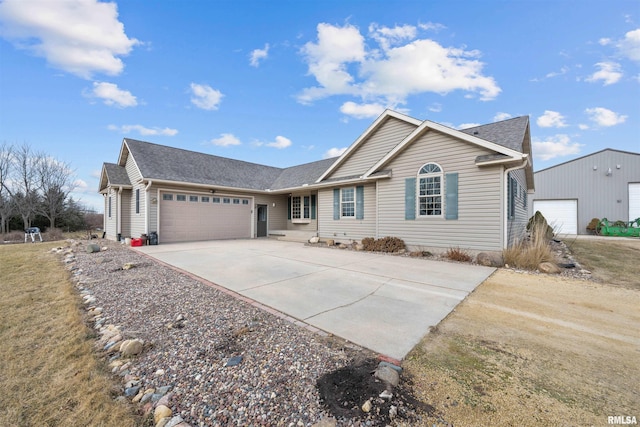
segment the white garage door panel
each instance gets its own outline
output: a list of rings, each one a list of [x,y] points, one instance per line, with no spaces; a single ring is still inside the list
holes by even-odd
[[[628,183],[629,187],[628,191],[629,195],[629,221],[632,221],[640,217],[640,183]]]
[[[553,227],[555,232],[559,234],[577,234],[577,200],[534,200],[534,212],[539,211],[543,214],[549,224]]]
[[[208,240],[242,238],[249,238],[251,231],[251,207],[249,199],[234,197],[220,197],[220,203],[213,203],[213,197],[209,197],[208,202],[203,202],[200,195],[197,201],[189,201],[189,195],[186,201],[177,201],[177,193],[168,193],[173,195],[173,200],[164,200],[161,194],[160,215],[160,225],[159,238],[162,243]],[[224,199],[228,199],[230,203],[223,203]],[[239,203],[233,203],[235,199]]]

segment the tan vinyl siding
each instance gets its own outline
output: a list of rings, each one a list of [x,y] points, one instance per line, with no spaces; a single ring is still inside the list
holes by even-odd
[[[528,219],[528,210],[527,206],[531,201],[526,192],[526,181],[524,169],[519,169],[514,171],[509,172],[508,176],[515,179],[517,183],[517,187],[515,190],[515,218],[508,218],[507,229],[508,241],[510,246],[525,237],[526,227]],[[510,197],[507,190],[505,194],[507,198]],[[527,204],[525,206],[525,199]]]
[[[105,200],[104,216],[105,218],[105,230],[107,239],[115,240],[117,236],[117,216],[116,212],[117,202],[116,204],[117,191],[109,190],[106,195]],[[111,204],[111,216],[109,216],[109,200]]]
[[[145,213],[146,195],[144,190],[145,186],[144,184],[139,182],[142,178],[142,177],[134,161],[133,156],[129,155],[126,161],[125,167],[131,183],[133,184],[132,190],[129,190],[128,204],[123,202],[123,206],[126,206],[129,211],[129,215],[125,215],[130,219],[128,226],[129,230],[128,236],[139,238],[141,234],[147,233],[145,221]],[[136,189],[140,189],[140,212],[136,215],[135,202],[135,197]]]
[[[286,229],[287,219],[287,196],[256,195],[254,205],[254,221],[257,222],[256,213],[258,204],[267,205],[267,233],[271,230],[281,230]],[[257,230],[254,224],[253,233],[253,237],[257,237]],[[275,208],[273,205],[275,203]]]
[[[345,163],[341,164],[328,178],[362,175],[371,167],[391,150],[416,128],[416,126],[394,118],[389,118],[365,141],[346,159]]]
[[[501,193],[502,167],[480,168],[475,165],[475,158],[479,155],[490,154],[487,150],[461,141],[435,131],[429,131],[409,146],[388,165],[393,171],[393,179],[379,181],[379,233],[381,237],[392,236],[402,238],[407,245],[446,249],[452,247],[459,247],[472,250],[502,250]],[[446,180],[446,174],[458,172],[458,220],[448,220],[443,217],[405,219],[405,178],[416,177],[420,168],[427,162],[435,162],[441,166]],[[442,186],[444,210],[446,208],[444,190],[446,186],[446,181]]]
[[[159,231],[158,216],[158,206],[160,199],[159,190],[159,186],[152,185],[147,192],[144,199],[149,201],[145,206],[147,210],[146,214],[148,218],[148,232],[150,233],[155,231],[156,233]]]
[[[376,225],[376,188],[374,183],[364,185],[364,215],[363,219],[347,218],[342,218],[339,220],[333,220],[333,188],[320,190],[318,194],[318,236],[327,239],[334,239],[339,242],[348,242],[352,240],[360,240],[366,237],[375,237]]]
[[[133,234],[132,235],[131,222],[132,217],[131,212],[131,190],[127,189],[128,190],[123,190],[121,194],[120,207],[121,212],[120,213],[121,222],[120,231],[123,238],[128,237],[139,237],[139,235]]]

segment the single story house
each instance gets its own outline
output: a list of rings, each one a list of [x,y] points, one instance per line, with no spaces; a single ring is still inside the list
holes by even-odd
[[[559,234],[588,234],[587,226],[593,218],[606,218],[611,221],[633,221],[640,216],[640,153],[630,152],[612,149],[606,149],[535,172],[536,191],[531,208],[530,214],[540,211]]]
[[[428,120],[420,120],[386,109],[341,156],[286,168],[272,167],[125,138],[116,163],[104,163],[98,189],[104,196],[106,237],[113,239],[157,232],[160,243],[202,240],[266,237],[272,235],[302,236],[305,240],[313,236],[348,243],[370,237],[394,236],[403,239],[408,246],[427,250],[459,247],[474,251],[500,251],[522,235],[528,217],[527,198],[534,189],[529,119],[525,116],[462,130],[456,130]]]

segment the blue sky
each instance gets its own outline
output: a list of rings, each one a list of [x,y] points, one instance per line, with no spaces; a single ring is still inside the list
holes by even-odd
[[[116,162],[123,137],[127,137],[284,168],[336,155],[352,143],[386,107],[458,129],[522,115],[530,115],[535,170],[540,169],[606,148],[640,152],[640,2],[634,1],[251,1],[189,1],[1,0],[0,5],[0,142],[27,144],[73,166],[77,176],[74,197],[101,211],[103,198],[96,193],[102,162]]]

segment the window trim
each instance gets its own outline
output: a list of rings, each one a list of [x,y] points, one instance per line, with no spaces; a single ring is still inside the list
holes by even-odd
[[[356,186],[350,187],[344,187],[340,189],[340,219],[356,219]],[[344,201],[344,196],[345,190],[351,190],[352,194],[352,200],[348,201]],[[353,206],[352,207],[352,215],[344,215],[344,207],[349,205]]]
[[[310,193],[305,195],[299,195],[291,196],[290,199],[291,219],[292,223],[307,224],[311,222],[311,197]]]
[[[421,166],[418,170],[416,177],[416,219],[441,218],[445,218],[445,206],[444,179],[445,175],[444,170],[440,164],[436,162],[427,162]],[[427,179],[430,178],[439,178],[438,194],[427,195],[429,194],[421,195],[421,179]],[[425,200],[439,198],[440,205],[439,209],[440,213],[438,214],[421,213],[421,201],[424,197]],[[439,170],[439,172],[427,172],[423,173],[422,170],[429,165],[435,165]],[[430,209],[428,208],[426,209],[427,213]],[[435,208],[430,208],[433,210],[438,210]]]

